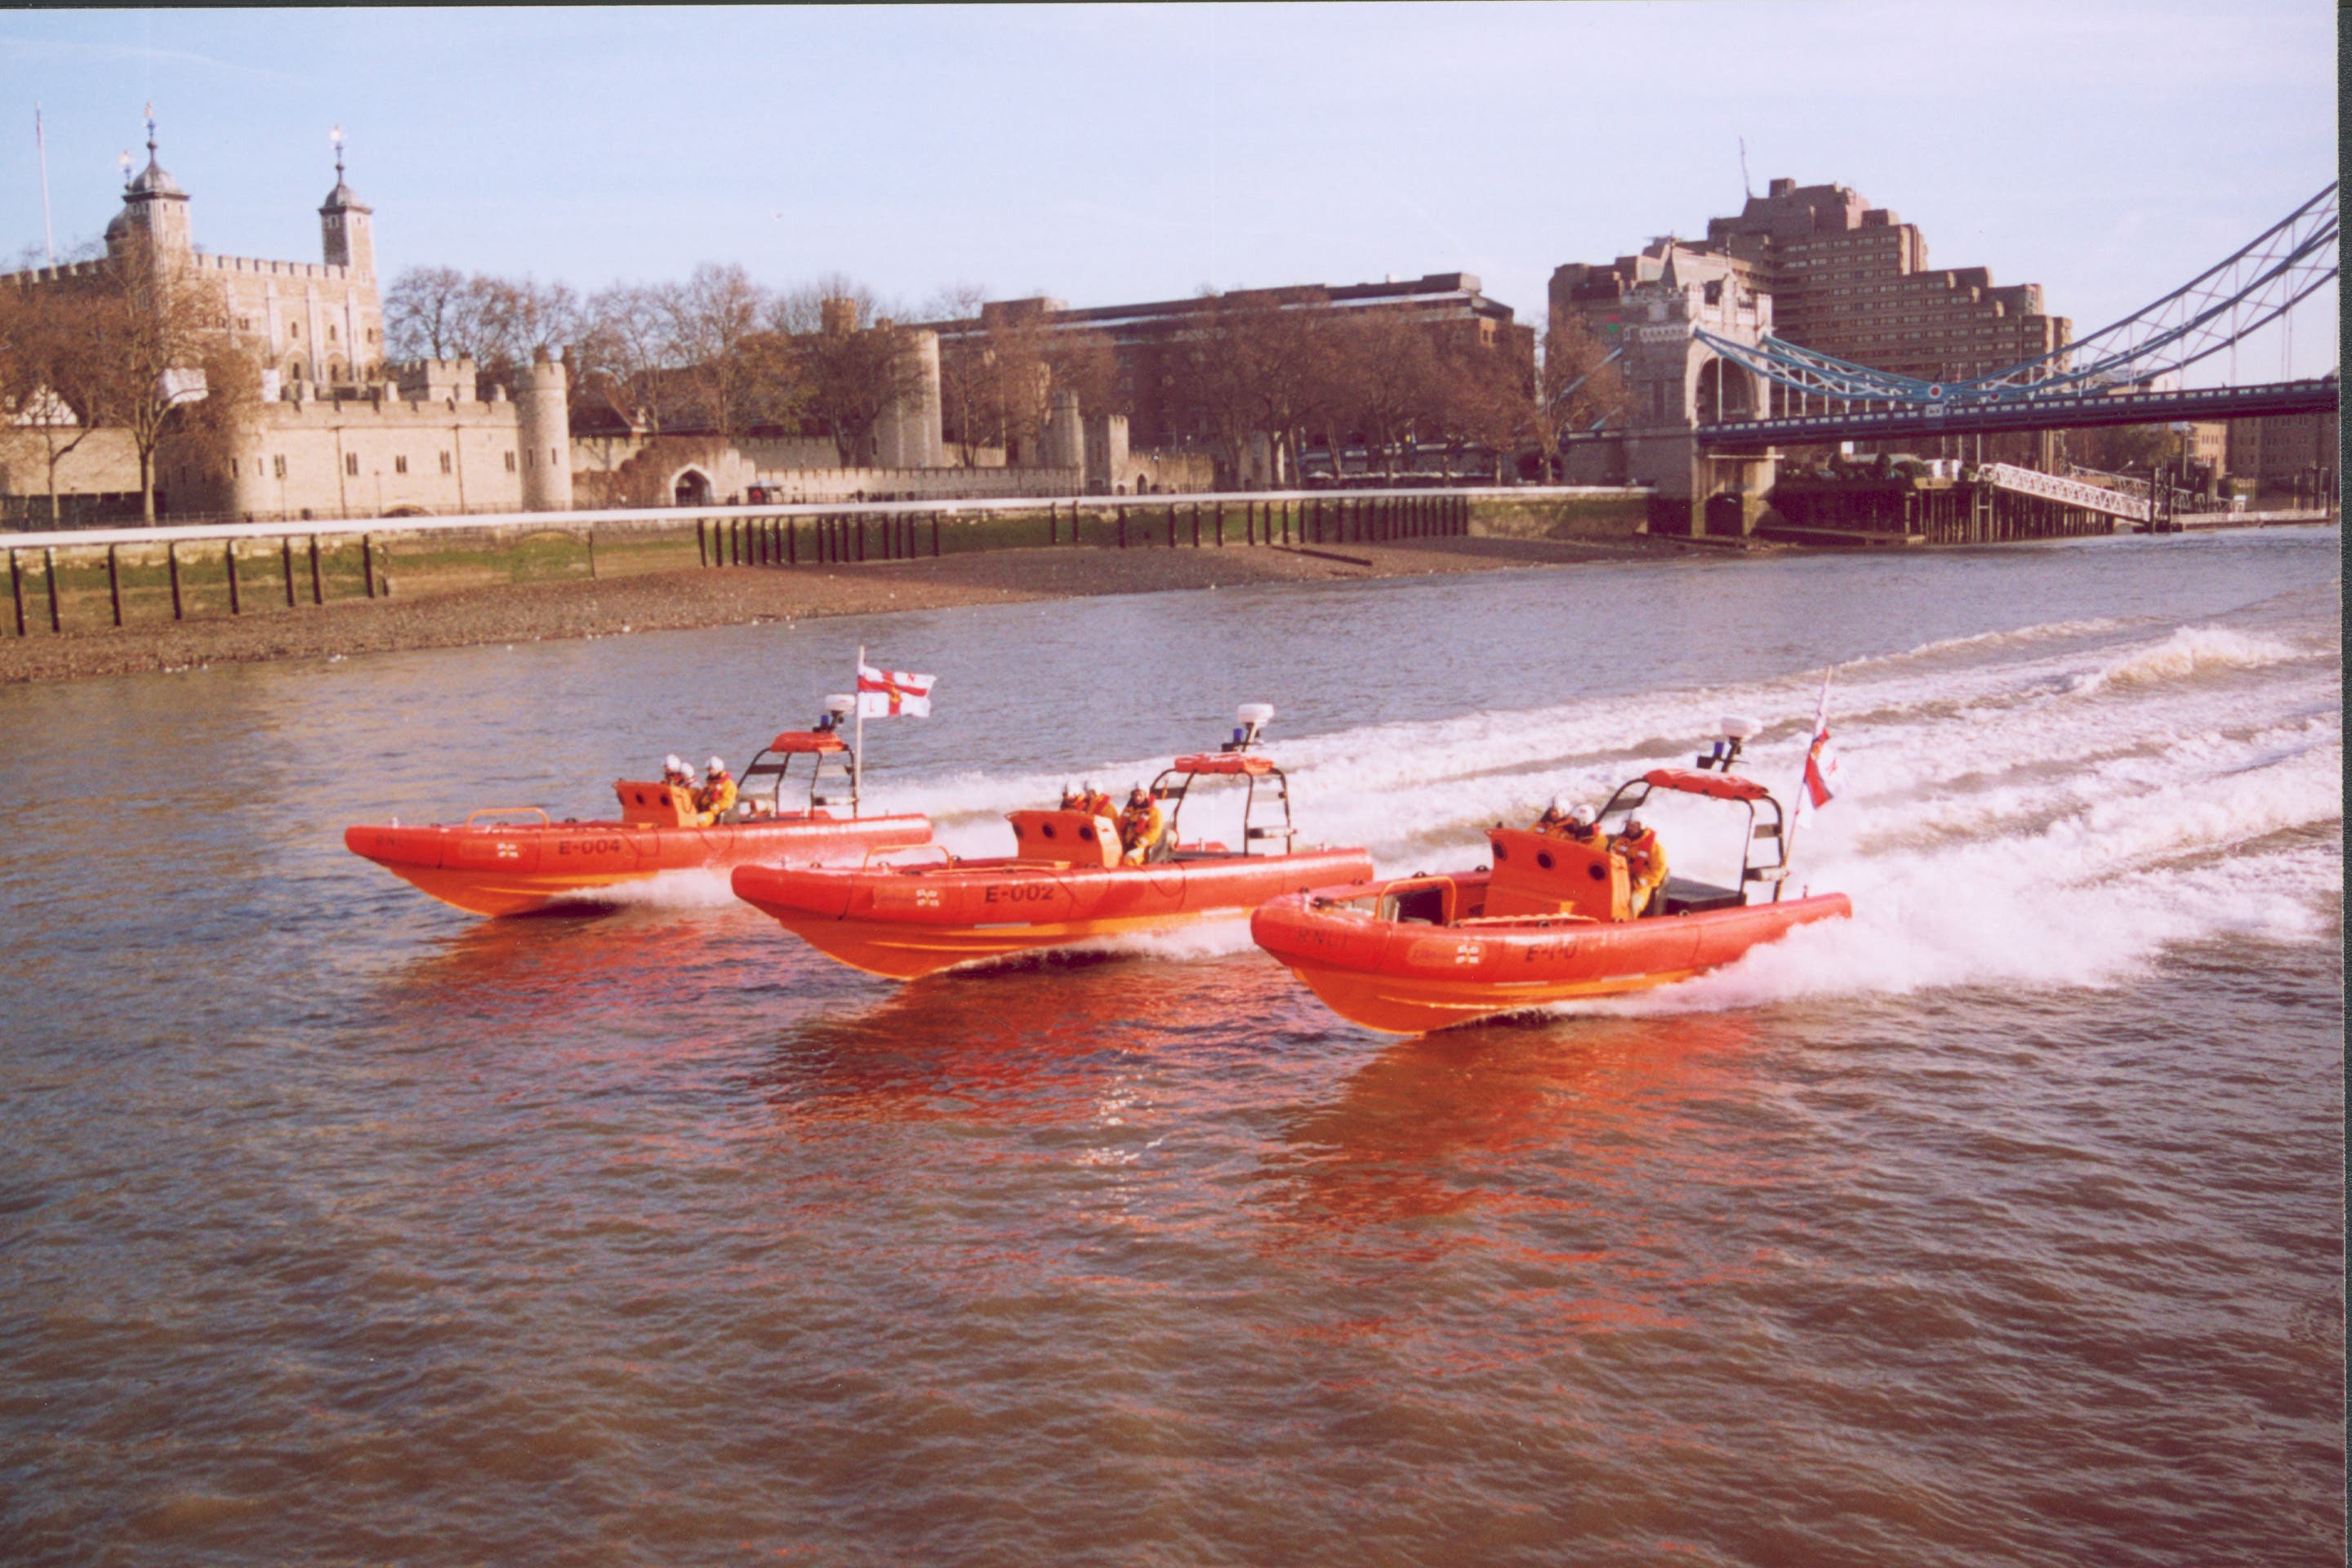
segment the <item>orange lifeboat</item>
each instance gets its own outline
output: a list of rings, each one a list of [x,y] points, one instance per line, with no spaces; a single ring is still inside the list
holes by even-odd
[[[1598,816],[1600,832],[1593,842],[1498,826],[1488,832],[1493,868],[1320,889],[1272,900],[1253,914],[1252,937],[1339,1015],[1365,1027],[1413,1035],[1550,1003],[1668,984],[1720,966],[1802,924],[1853,913],[1844,894],[1782,899],[1789,866],[1789,827],[1769,791],[1749,779],[1700,770],[1660,767],[1621,787]],[[1749,820],[1738,885],[1727,888],[1669,876],[1637,918],[1625,858],[1607,845],[1607,830],[1662,789],[1746,805]],[[1768,887],[1769,900],[1748,902],[1749,889]]]
[[[459,826],[354,825],[344,832],[346,847],[456,908],[488,916],[521,915],[560,901],[584,902],[674,870],[724,869],[754,860],[814,861],[853,858],[876,849],[919,845],[930,839],[930,823],[922,815],[858,816],[853,752],[834,731],[821,728],[778,734],[742,773],[736,806],[716,824],[701,825],[688,790],[665,782],[617,781],[620,820],[558,823],[539,808],[490,808],[474,812]],[[803,776],[805,801],[786,805]],[[825,807],[846,802],[851,814],[838,816]]]
[[[1220,753],[1178,757],[1152,784],[1154,800],[1170,804],[1164,857],[1125,864],[1117,822],[1084,809],[1027,810],[1008,813],[1017,847],[1011,857],[960,859],[934,846],[937,859],[847,868],[739,867],[731,876],[735,893],[829,956],[857,969],[896,979],[915,979],[964,963],[1171,927],[1249,910],[1273,897],[1372,875],[1370,857],[1360,848],[1303,848],[1296,846],[1286,776],[1266,758],[1246,751],[1271,709],[1251,704],[1234,740]],[[1179,821],[1187,794],[1203,781],[1240,784],[1244,789],[1242,847],[1180,840]]]

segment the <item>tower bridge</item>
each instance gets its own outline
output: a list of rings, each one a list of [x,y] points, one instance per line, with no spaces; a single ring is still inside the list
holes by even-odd
[[[1631,289],[1621,354],[1632,409],[1622,440],[1626,477],[1657,495],[1652,527],[1661,532],[1748,535],[1768,516],[1782,447],[1932,436],[1971,435],[2331,412],[2339,408],[2338,376],[2185,389],[2179,374],[2264,329],[2338,278],[2337,185],[2333,182],[2234,253],[2168,294],[2105,328],[2042,355],[1958,384],[1937,384],[1842,361],[1774,335],[1771,298],[1737,276],[1685,281],[1670,251],[1661,277]],[[2005,496],[2026,535],[2044,526],[2109,530],[2135,509],[2074,504],[2012,485],[1987,484],[1987,506]]]

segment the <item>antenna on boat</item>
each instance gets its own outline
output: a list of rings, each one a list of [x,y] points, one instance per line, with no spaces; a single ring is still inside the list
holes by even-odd
[[[1261,702],[1241,704],[1237,710],[1238,722],[1230,738],[1220,749],[1226,752],[1244,752],[1260,739],[1265,726],[1270,722],[1275,715],[1274,705]]]
[[[1762,728],[1756,719],[1738,715],[1727,715],[1720,721],[1720,738],[1714,742],[1710,752],[1697,757],[1695,763],[1700,771],[1715,769],[1727,773],[1739,756],[1744,742],[1754,736]]]

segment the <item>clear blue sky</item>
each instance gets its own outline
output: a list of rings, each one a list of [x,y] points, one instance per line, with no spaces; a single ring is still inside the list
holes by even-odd
[[[737,261],[779,286],[838,269],[908,305],[957,280],[1089,305],[1185,295],[1200,289],[1468,270],[1532,322],[1556,264],[1609,259],[1661,233],[1696,234],[1741,199],[1740,137],[1756,190],[1775,175],[1847,184],[1923,227],[1937,266],[1988,265],[1997,283],[2039,282],[2084,332],[2185,281],[2335,176],[2335,10],[2321,4],[1741,4],[505,11],[17,12],[0,18],[9,127],[0,162],[0,254],[42,238],[32,105],[43,105],[58,240],[94,237],[118,205],[117,153],[138,148],[142,101],[155,100],[165,164],[193,195],[197,241],[222,253],[315,258],[332,123],[348,128],[352,184],[375,208],[382,269],[429,263],[564,279],[581,288],[681,275],[700,260]],[[2293,364],[2308,374],[2336,363],[2334,300],[2297,312]],[[2249,352],[2274,374],[2278,345]]]

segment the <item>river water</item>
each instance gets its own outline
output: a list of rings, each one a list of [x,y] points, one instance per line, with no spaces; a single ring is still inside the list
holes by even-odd
[[[1696,560],[1108,599],[178,673],[0,691],[0,898],[10,938],[0,1046],[0,1558],[30,1563],[2329,1563],[2345,1552],[2339,537],[2325,530],[1943,552]],[[1400,1042],[1339,1023],[1228,925],[1129,951],[891,985],[820,960],[705,879],[683,879],[614,913],[485,923],[444,909],[341,848],[345,823],[529,802],[587,816],[670,749],[731,760],[843,685],[861,639],[883,663],[940,674],[936,716],[869,726],[872,804],[931,811],[961,849],[1009,850],[999,813],[1086,776],[1118,790],[1265,699],[1309,838],[1367,845],[1390,872],[1483,860],[1479,827],[1684,756],[1726,710],[1759,716],[1757,776],[1792,783],[1827,665],[1843,793],[1797,840],[1800,881],[1852,893],[1857,912],[1674,991]],[[1699,828],[1667,847],[1704,876]]]

